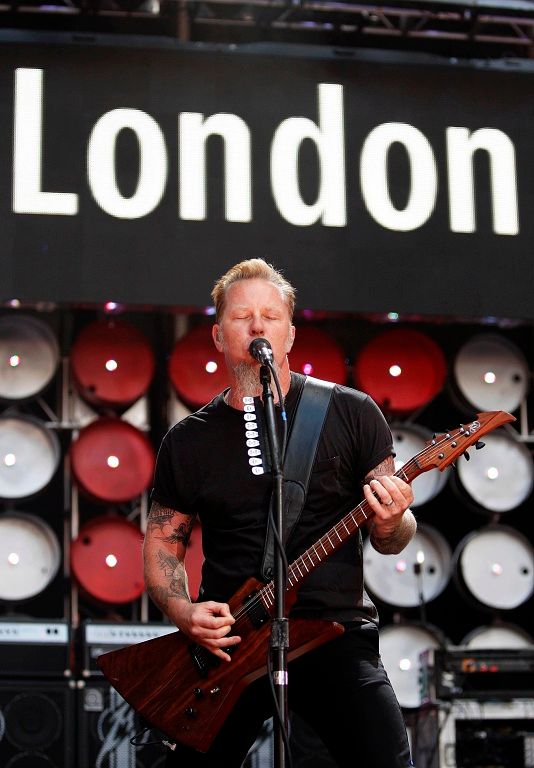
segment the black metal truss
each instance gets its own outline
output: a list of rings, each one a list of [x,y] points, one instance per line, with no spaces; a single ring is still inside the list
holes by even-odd
[[[220,42],[293,41],[308,43],[337,43],[355,46],[434,50],[441,50],[453,55],[479,55],[534,58],[534,0],[389,0],[386,5],[373,2],[341,2],[337,0],[51,0],[11,0],[0,4],[0,22],[1,26],[145,33],[171,35],[182,40],[215,40]]]
[[[300,32],[310,40],[314,33],[336,32],[349,36],[355,36],[371,45],[373,40],[404,41],[408,43],[442,41],[485,44],[503,47],[519,56],[531,56],[534,37],[534,2],[477,3],[411,0],[381,4],[366,2],[355,3],[332,0],[188,0],[192,24],[199,27],[224,27],[236,30],[258,27],[264,30]]]

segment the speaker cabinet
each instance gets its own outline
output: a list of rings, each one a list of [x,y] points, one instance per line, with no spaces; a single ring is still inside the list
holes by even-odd
[[[75,692],[68,682],[0,680],[0,765],[4,768],[65,768],[75,765],[73,743],[75,706]]]
[[[161,743],[159,734],[149,731],[143,732],[144,725],[120,695],[103,680],[90,680],[78,692],[78,717],[79,737],[78,768],[164,768],[166,749]],[[136,741],[140,746],[134,746],[130,740],[139,733]]]

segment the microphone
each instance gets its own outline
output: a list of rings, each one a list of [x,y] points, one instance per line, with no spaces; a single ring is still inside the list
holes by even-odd
[[[263,365],[268,365],[273,363],[273,355],[272,348],[268,340],[264,338],[256,338],[249,344],[249,352],[253,358]]]

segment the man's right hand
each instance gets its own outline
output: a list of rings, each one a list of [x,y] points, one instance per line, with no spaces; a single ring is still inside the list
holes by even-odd
[[[174,621],[180,630],[196,643],[206,648],[216,656],[226,661],[231,661],[231,657],[224,649],[238,644],[242,639],[235,635],[228,636],[235,621],[227,604],[210,601],[198,603],[192,603],[182,600],[174,606]]]

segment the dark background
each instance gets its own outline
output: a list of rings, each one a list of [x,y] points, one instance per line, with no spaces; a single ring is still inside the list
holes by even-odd
[[[35,34],[21,44],[0,44],[0,162],[4,171],[0,191],[0,219],[2,230],[0,297],[67,302],[101,302],[110,298],[134,305],[198,307],[207,305],[213,277],[241,258],[260,255],[283,269],[299,289],[300,307],[348,311],[394,311],[448,316],[533,318],[532,211],[534,207],[532,133],[534,70],[529,62],[512,65],[479,62],[447,63],[430,56],[293,47],[244,46],[238,47],[131,41],[100,37],[89,42],[59,35],[46,42]],[[347,227],[295,226],[285,221],[276,209],[270,187],[270,146],[275,129],[286,117],[303,116],[317,122],[317,86],[320,82],[344,84],[347,210]],[[168,156],[168,183],[161,204],[150,214],[137,220],[120,220],[105,213],[92,198],[86,177],[86,155],[89,132],[102,114],[118,107],[137,108],[154,117],[164,133]],[[437,163],[438,195],[435,210],[423,226],[411,232],[393,232],[376,223],[363,204],[359,176],[360,153],[364,139],[372,129],[383,122],[406,122],[416,127],[430,141]],[[249,125],[252,140],[253,218],[249,224],[224,221],[222,152],[219,138],[208,141],[208,210],[205,222],[182,221],[178,214],[178,114],[183,111],[237,114]],[[462,126],[472,131],[488,126],[507,133],[516,149],[520,229],[517,237],[493,234],[487,152],[475,155],[476,231],[470,235],[450,232],[444,130],[449,126]],[[44,69],[43,190],[79,193],[79,213],[75,216],[15,215],[11,209],[13,83],[15,67],[38,67]],[[125,197],[133,193],[137,179],[138,145],[130,131],[123,131],[117,145],[117,183]],[[389,183],[392,202],[402,210],[409,192],[409,167],[406,152],[396,144],[389,154]],[[316,199],[318,170],[315,148],[305,141],[300,152],[301,195],[309,204]]]

